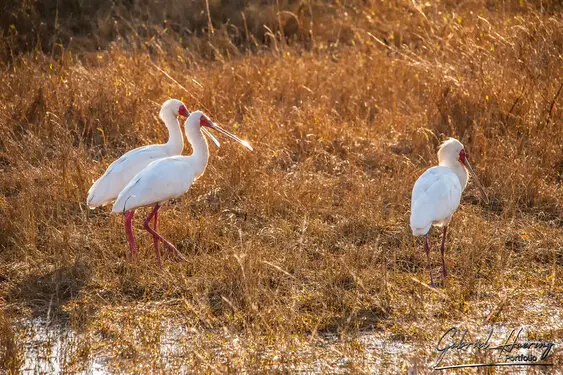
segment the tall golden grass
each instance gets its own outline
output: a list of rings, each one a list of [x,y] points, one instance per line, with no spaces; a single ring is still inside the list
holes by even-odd
[[[0,277],[2,352],[0,366],[15,372],[21,363],[23,341],[17,322],[31,316],[66,322],[87,337],[65,365],[72,372],[101,350],[109,351],[121,371],[167,371],[156,349],[164,317],[206,333],[193,339],[202,356],[186,355],[185,361],[196,371],[257,371],[281,362],[282,366],[301,361],[290,355],[296,337],[314,337],[326,331],[348,337],[362,330],[375,330],[397,340],[432,342],[443,327],[462,320],[480,324],[538,324],[561,307],[563,260],[563,92],[563,23],[558,2],[418,2],[282,2],[271,5],[248,1],[228,20],[217,16],[210,31],[204,3],[195,5],[200,24],[185,16],[192,30],[181,28],[185,9],[172,14],[174,22],[142,26],[144,19],[109,16],[87,26],[104,44],[75,46],[64,37],[72,28],[60,30],[60,40],[34,40],[41,34],[21,36],[15,23],[4,28],[0,105]],[[141,255],[134,261],[128,260],[122,216],[110,216],[109,209],[88,210],[85,203],[87,189],[114,159],[133,147],[165,141],[165,129],[156,116],[161,102],[175,96],[253,144],[255,154],[227,141],[212,151],[207,172],[184,196],[161,209],[161,230],[189,259],[184,263],[169,259],[159,268],[152,250],[152,238],[141,228],[142,209],[137,216],[136,233]],[[437,293],[425,287],[428,277],[422,242],[412,237],[408,224],[411,186],[424,169],[436,164],[435,150],[441,141],[451,136],[463,142],[492,203],[483,205],[471,181],[452,223],[446,252],[452,275]],[[219,365],[213,351],[225,333],[245,335],[242,353],[229,354],[230,361]],[[253,349],[267,344],[286,354],[274,362]],[[563,330],[545,328],[537,333],[547,339],[562,339]],[[210,1],[212,15],[217,15],[223,3]],[[105,22],[120,28],[102,35]],[[439,231],[431,231],[435,250]]]

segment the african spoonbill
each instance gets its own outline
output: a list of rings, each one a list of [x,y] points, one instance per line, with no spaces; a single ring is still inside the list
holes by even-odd
[[[190,156],[173,156],[157,160],[151,163],[145,168],[134,176],[127,186],[120,193],[112,208],[112,213],[124,213],[126,218],[126,230],[131,253],[135,253],[135,244],[132,232],[132,222],[135,209],[145,206],[154,205],[153,209],[144,222],[144,227],[153,236],[156,255],[160,264],[160,254],[158,248],[158,241],[162,241],[165,246],[183,260],[183,255],[170,242],[165,239],[156,231],[157,213],[162,204],[168,200],[179,197],[187,191],[197,178],[203,174],[206,168],[209,156],[208,143],[203,134],[207,135],[219,148],[219,143],[207,129],[214,129],[240,143],[248,149],[253,150],[249,143],[235,136],[214,123],[204,114],[200,110],[191,113],[185,123],[184,128],[188,142],[192,145],[193,151]],[[150,223],[153,216],[155,220],[155,228],[150,228]]]
[[[460,203],[461,195],[467,184],[469,176],[468,171],[472,174],[485,202],[489,203],[485,192],[473,170],[468,160],[463,144],[454,138],[450,138],[442,144],[437,153],[439,165],[426,170],[417,180],[412,191],[410,225],[415,236],[425,235],[425,250],[427,255],[431,286],[435,286],[432,275],[430,253],[430,245],[428,233],[432,225],[444,227],[441,245],[442,275],[444,279],[447,274],[444,258],[444,254],[447,226]]]

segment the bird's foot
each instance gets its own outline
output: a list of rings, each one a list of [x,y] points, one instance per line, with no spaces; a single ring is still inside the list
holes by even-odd
[[[130,249],[130,259],[132,260],[136,259],[137,255],[137,250],[135,246],[131,246]]]
[[[446,268],[443,268],[442,271],[442,275],[445,280],[448,274]]]
[[[187,259],[176,247],[169,243],[167,243],[165,244],[169,251],[178,259],[182,261],[187,261]]]
[[[185,262],[187,262],[187,258],[180,252],[177,250],[176,249],[175,255],[178,260]]]
[[[432,270],[431,268],[429,273],[430,275],[430,281],[429,286],[432,288],[436,288],[436,284],[434,280],[435,279],[434,275],[435,276],[432,271]]]

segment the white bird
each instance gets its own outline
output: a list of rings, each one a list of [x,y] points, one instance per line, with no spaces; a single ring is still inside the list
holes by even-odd
[[[168,143],[162,144],[150,145],[137,148],[126,153],[110,165],[105,172],[91,187],[88,192],[87,205],[91,208],[105,205],[115,200],[119,194],[135,175],[153,161],[159,159],[170,156],[181,154],[184,146],[182,133],[180,127],[177,117],[179,114],[188,118],[189,114],[184,104],[180,101],[175,99],[170,99],[163,103],[159,115],[168,129],[169,135]]]
[[[441,246],[442,274],[445,279],[447,273],[444,258],[444,251],[447,227],[452,217],[460,203],[461,195],[467,184],[469,176],[468,171],[473,175],[483,197],[484,201],[488,203],[488,199],[468,160],[463,144],[454,138],[450,138],[442,144],[437,153],[439,165],[426,170],[417,180],[412,191],[410,225],[415,236],[425,235],[425,250],[427,254],[431,285],[434,286],[431,269],[430,248],[428,233],[432,225],[443,227],[443,234]]]
[[[131,227],[135,209],[145,206],[156,205],[144,222],[145,229],[153,235],[155,251],[160,264],[160,255],[158,249],[158,241],[162,241],[170,251],[183,258],[179,251],[156,231],[156,216],[159,209],[167,200],[179,197],[188,190],[195,180],[203,174],[206,168],[209,156],[208,144],[204,132],[219,148],[219,143],[206,128],[214,129],[235,140],[250,150],[253,150],[249,143],[242,140],[218,126],[200,111],[194,111],[187,119],[184,126],[186,136],[193,149],[193,153],[189,156],[173,156],[157,160],[151,163],[134,177],[120,193],[112,208],[112,213],[124,213],[126,217],[126,228],[130,249],[133,256],[135,252],[135,245]],[[151,228],[149,224],[153,217],[155,217],[155,228]]]

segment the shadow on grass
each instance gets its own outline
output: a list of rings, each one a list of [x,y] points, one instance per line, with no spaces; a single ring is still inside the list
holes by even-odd
[[[45,274],[37,275],[31,275],[27,278],[13,287],[7,294],[7,301],[13,303],[18,303],[30,309],[33,317],[36,318],[40,317],[49,320],[63,321],[68,318],[67,313],[62,310],[63,306],[72,299],[77,297],[84,286],[88,284],[92,274],[92,269],[88,263],[78,258],[73,264],[63,266]]]

